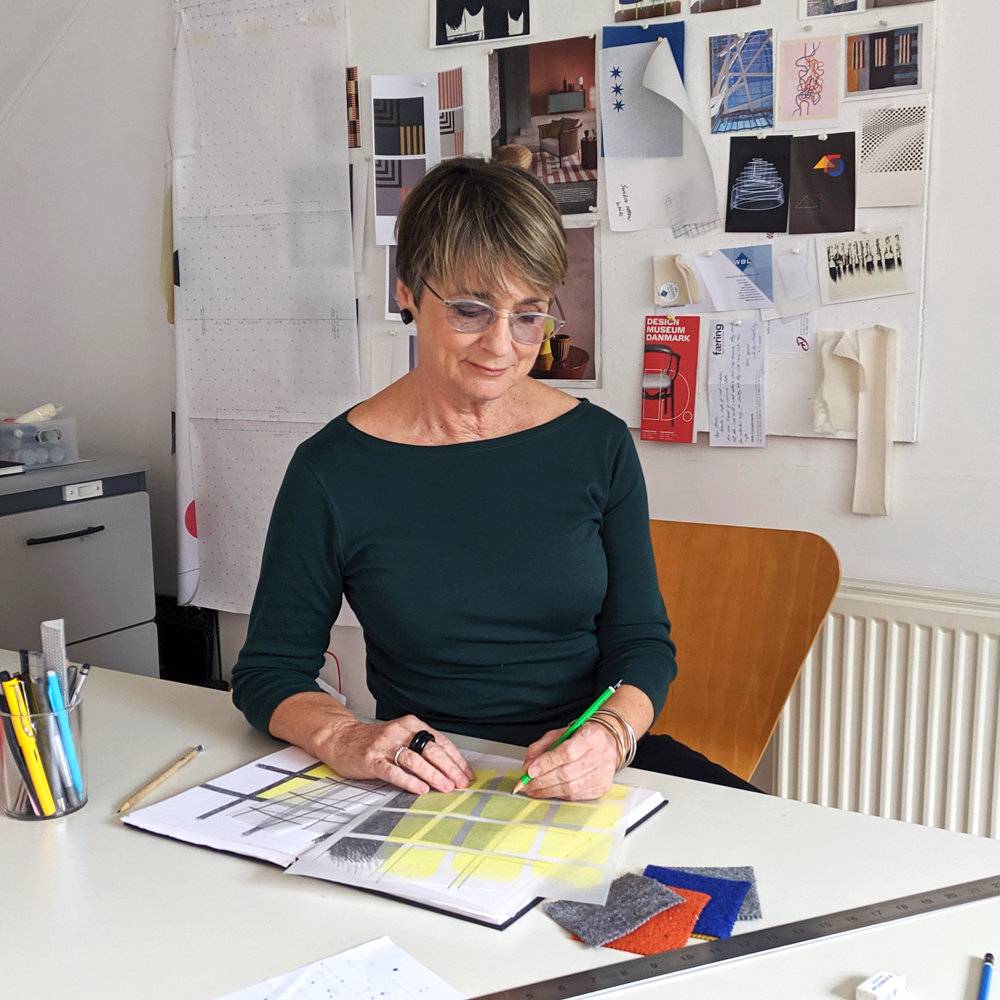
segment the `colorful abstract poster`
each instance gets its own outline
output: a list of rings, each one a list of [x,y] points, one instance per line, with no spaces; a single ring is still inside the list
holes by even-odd
[[[760,5],[761,0],[692,0],[690,13],[696,14],[735,9]]]
[[[463,70],[459,68],[437,73],[438,89],[439,131],[441,139],[441,158],[464,154],[464,119]]]
[[[853,13],[863,8],[864,0],[800,0],[800,16],[804,18]]]
[[[791,184],[789,202],[789,234],[807,234],[829,232],[852,232],[855,228],[856,176],[855,132],[842,132],[819,136],[796,136],[792,138],[791,157]]]
[[[711,129],[713,133],[770,129],[774,124],[774,57],[772,31],[768,29],[739,34],[714,36],[709,39],[711,85]]]
[[[700,316],[651,315],[646,317],[645,324],[642,388],[642,402],[640,436],[642,440],[677,443],[696,443],[694,420],[699,350]]]
[[[919,265],[909,259],[909,225],[903,225],[840,237],[820,237],[817,241],[817,260],[822,299],[825,305],[860,299],[905,294],[911,291],[909,276],[910,270]]]
[[[681,0],[614,0],[614,21],[619,22],[669,16],[681,13]]]
[[[813,122],[838,118],[840,36],[783,40],[780,45],[778,95],[778,121],[789,126],[799,125],[804,127]]]
[[[490,111],[492,155],[498,160],[523,167],[549,186],[564,216],[596,212],[598,175],[596,44],[593,37],[581,36],[525,45],[498,47],[489,58],[496,68],[495,79],[491,68]]]
[[[786,135],[772,135],[763,137],[733,137],[730,142],[729,174],[727,196],[726,232],[781,233],[787,231],[791,172],[791,137]]]
[[[921,52],[921,25],[900,27],[874,32],[846,35],[847,96],[867,96],[869,92],[906,89],[911,90],[919,89],[922,81]]]
[[[432,47],[462,44],[528,36],[530,32],[530,0],[434,0],[431,39]]]

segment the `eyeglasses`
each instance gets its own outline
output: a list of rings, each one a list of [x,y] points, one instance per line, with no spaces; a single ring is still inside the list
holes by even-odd
[[[461,333],[476,334],[484,332],[501,316],[507,317],[512,337],[520,343],[527,345],[539,345],[565,325],[565,321],[547,313],[528,311],[500,311],[486,303],[470,299],[446,300],[424,280],[425,287],[446,306],[446,318],[453,329]]]

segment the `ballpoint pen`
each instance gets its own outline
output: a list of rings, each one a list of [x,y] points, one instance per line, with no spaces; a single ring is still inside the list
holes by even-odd
[[[71,708],[78,700],[83,686],[89,674],[91,668],[89,663],[84,663],[79,670],[71,692],[68,699],[68,704]]]
[[[565,730],[563,734],[548,748],[547,752],[557,747],[568,739],[584,725],[618,689],[623,682],[619,681],[614,685],[606,688],[589,708]],[[516,784],[511,794],[516,794],[522,788],[526,786],[531,779],[529,775],[525,773]]]
[[[32,663],[31,673],[22,683],[29,714],[34,717],[33,729],[39,753],[57,812],[64,812],[70,806],[69,797],[63,779],[63,774],[69,781],[68,764],[64,754],[60,754],[61,746],[56,718],[50,712],[46,689],[44,665],[40,654],[29,653]]]
[[[81,769],[72,735],[69,718],[63,698],[58,676],[54,671],[48,671],[47,676],[49,701],[51,709],[55,713],[62,739],[62,747],[66,757],[72,783],[76,791],[78,801],[82,801],[84,793],[84,787]]]
[[[0,677],[7,677],[2,682],[2,687],[6,697],[17,741],[24,757],[43,815],[50,816],[55,814],[56,808],[48,781],[39,754],[21,682],[4,672]]]
[[[986,953],[983,962],[977,1000],[988,1000],[990,992],[994,961],[994,957],[992,953]]]

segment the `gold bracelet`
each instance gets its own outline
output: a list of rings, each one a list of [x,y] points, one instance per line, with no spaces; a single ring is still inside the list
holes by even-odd
[[[602,707],[596,714],[603,714],[608,715],[619,721],[623,726],[628,739],[628,752],[626,756],[624,766],[630,766],[634,759],[637,751],[637,742],[634,730],[626,719],[615,710],[607,707]]]
[[[604,719],[598,718],[596,714],[587,721],[594,722],[611,732],[614,738],[618,749],[619,757],[618,764],[615,771],[622,770],[626,756],[626,750],[624,742],[621,735],[615,726]]]

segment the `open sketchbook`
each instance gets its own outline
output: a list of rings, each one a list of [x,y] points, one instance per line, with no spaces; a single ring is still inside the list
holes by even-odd
[[[658,792],[616,784],[600,801],[571,803],[509,795],[522,773],[519,760],[466,752],[477,778],[466,790],[417,796],[379,781],[342,779],[315,758],[291,746],[174,797],[124,816],[123,822],[138,829],[279,865],[289,873],[321,878],[394,897],[491,926],[504,928],[544,897],[604,903],[624,834],[665,803]]]

